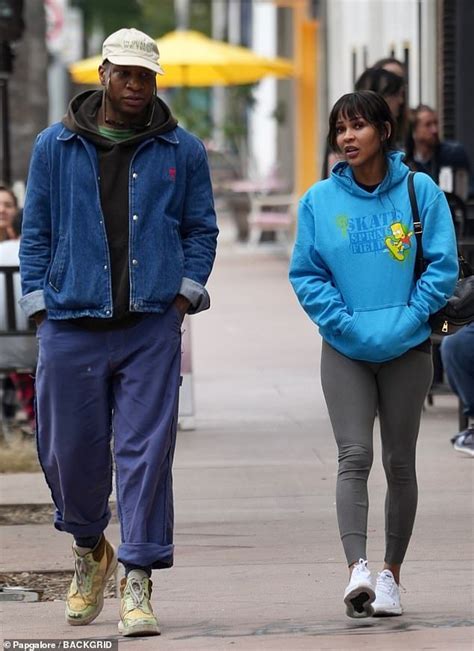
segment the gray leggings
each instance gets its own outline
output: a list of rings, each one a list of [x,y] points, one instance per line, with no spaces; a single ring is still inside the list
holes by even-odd
[[[373,427],[377,412],[380,420],[382,459],[388,485],[385,503],[385,562],[389,564],[402,564],[410,538],[415,518],[418,495],[415,464],[416,446],[423,403],[432,380],[432,356],[420,350],[410,350],[399,358],[383,363],[372,363],[350,359],[323,342],[321,365],[322,386],[338,449],[338,473],[336,493],[337,516],[341,538],[349,566],[360,558],[366,559],[368,500],[367,483],[373,459]]]

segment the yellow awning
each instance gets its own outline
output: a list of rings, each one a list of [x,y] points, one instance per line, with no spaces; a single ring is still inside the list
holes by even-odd
[[[212,39],[199,32],[182,30],[171,32],[157,40],[160,56],[160,62],[166,74],[157,76],[158,87],[233,85],[255,83],[267,76],[286,77],[293,75],[293,66],[290,60],[279,58],[267,58],[256,54],[253,50]],[[98,84],[98,66],[102,63],[100,55],[71,64],[69,69],[75,83],[94,85]]]

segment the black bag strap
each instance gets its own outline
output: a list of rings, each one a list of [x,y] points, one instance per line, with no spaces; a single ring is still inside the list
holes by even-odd
[[[409,197],[413,221],[413,226],[417,244],[415,264],[415,272],[416,278],[419,278],[423,272],[424,268],[424,264],[422,242],[422,234],[423,230],[419,214],[419,213],[414,184],[414,180],[415,172],[410,171],[407,180]]]

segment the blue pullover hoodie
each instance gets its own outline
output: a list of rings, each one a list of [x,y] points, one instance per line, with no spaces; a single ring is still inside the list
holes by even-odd
[[[428,338],[431,331],[428,321],[429,316],[441,308],[452,294],[458,275],[457,249],[452,217],[444,194],[427,174],[415,174],[414,183],[423,231],[423,255],[429,266],[415,284],[414,271],[416,244],[407,183],[408,167],[402,162],[404,153],[392,152],[387,155],[387,175],[372,194],[355,183],[351,167],[345,162],[336,163],[329,178],[317,183],[306,192],[299,204],[297,236],[290,266],[290,280],[302,306],[309,316],[319,327],[320,334],[334,348],[350,358],[375,362],[382,362],[396,358]]]

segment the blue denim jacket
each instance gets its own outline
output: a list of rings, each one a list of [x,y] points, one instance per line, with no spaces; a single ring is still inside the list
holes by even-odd
[[[39,133],[32,154],[23,217],[20,259],[23,296],[19,303],[28,316],[45,309],[51,319],[66,319],[86,316],[104,318],[112,317],[112,286],[108,245],[100,201],[97,153],[94,144],[58,123]],[[164,312],[179,292],[191,301],[190,313],[209,308],[209,297],[204,287],[213,266],[218,232],[207,158],[203,144],[179,126],[171,131],[146,139],[138,145],[129,169],[129,244],[130,312]]]

